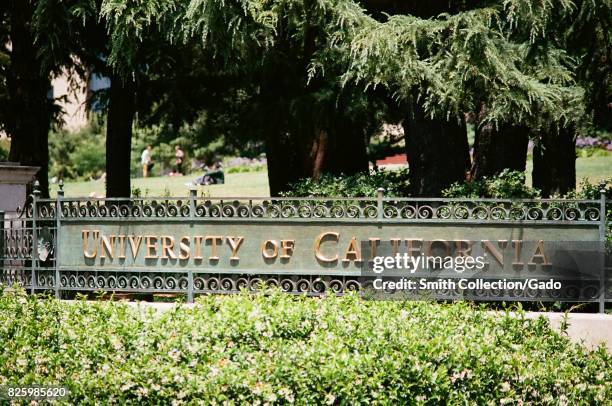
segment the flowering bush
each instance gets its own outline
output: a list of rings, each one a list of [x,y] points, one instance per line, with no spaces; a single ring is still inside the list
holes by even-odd
[[[264,294],[201,297],[193,309],[179,306],[158,316],[117,302],[72,303],[0,291],[0,385],[15,384],[65,385],[71,393],[62,401],[68,404],[174,404],[190,403],[213,404],[371,404],[605,404],[612,396],[612,358],[602,347],[592,353],[552,330],[543,318],[532,320],[506,314],[494,315],[465,303],[441,304],[424,302],[364,301],[353,295],[320,299],[293,296],[270,290]]]
[[[612,141],[605,139],[598,138],[587,136],[589,137],[578,137],[576,140],[576,148],[601,148],[609,150],[612,150]]]
[[[605,156],[612,152],[612,140],[611,140],[605,136],[602,136],[597,138],[588,136],[589,137],[578,137],[576,141],[576,145],[577,153],[578,157],[587,158],[593,156]]]

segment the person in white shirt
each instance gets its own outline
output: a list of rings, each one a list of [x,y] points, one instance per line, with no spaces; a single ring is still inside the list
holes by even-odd
[[[152,148],[149,144],[143,151],[141,157],[141,162],[143,169],[143,177],[147,177],[149,173],[149,171],[152,167],[152,159],[151,150]]]

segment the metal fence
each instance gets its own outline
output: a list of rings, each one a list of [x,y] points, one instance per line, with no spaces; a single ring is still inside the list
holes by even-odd
[[[56,199],[42,199],[36,187],[25,208],[15,212],[1,213],[0,282],[6,285],[18,284],[32,292],[53,291],[57,297],[68,291],[92,292],[96,291],[146,293],[183,293],[189,302],[197,294],[232,293],[244,289],[254,289],[262,282],[277,286],[289,293],[316,295],[332,292],[338,294],[363,288],[363,276],[355,270],[312,269],[302,266],[295,270],[271,269],[235,269],[231,267],[182,267],[174,265],[132,268],[128,267],[77,267],[63,264],[62,237],[74,224],[136,224],[144,226],[155,224],[160,230],[170,225],[248,227],[296,227],[306,225],[341,225],[385,227],[405,226],[454,227],[557,227],[561,234],[566,227],[591,233],[604,246],[607,232],[605,194],[595,200],[535,199],[483,199],[403,198],[385,197],[381,189],[376,198],[257,198],[253,197],[219,198],[198,197],[193,190],[188,197],[89,198],[65,197],[61,186]],[[600,286],[588,301],[598,301],[602,311],[605,302],[612,301],[612,283],[609,279],[610,264],[601,263]],[[502,295],[505,300],[528,300],[530,295]],[[437,297],[455,299],[455,292],[445,292]],[[497,300],[488,293],[484,293],[480,300]],[[552,297],[534,297],[533,300],[557,300]]]

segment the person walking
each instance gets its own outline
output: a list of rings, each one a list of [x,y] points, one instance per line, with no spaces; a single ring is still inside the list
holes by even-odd
[[[175,149],[176,168],[175,173],[178,175],[183,175],[182,168],[183,163],[184,159],[184,153],[180,145],[175,145]]]
[[[148,177],[149,171],[152,167],[152,156],[151,152],[152,148],[149,144],[143,151],[141,157],[141,162],[143,169],[143,176],[144,178]]]

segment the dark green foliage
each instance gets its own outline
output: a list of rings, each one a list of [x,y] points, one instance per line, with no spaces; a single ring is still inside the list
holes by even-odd
[[[359,173],[354,175],[348,176],[324,174],[317,180],[310,178],[305,178],[290,185],[290,191],[283,193],[283,196],[298,197],[375,197],[377,194],[377,189],[381,187],[385,189],[385,196],[407,196],[408,192],[408,169],[394,170],[387,170],[379,169],[364,173]]]
[[[10,148],[10,141],[7,139],[0,139],[0,162],[8,160]]]
[[[87,180],[100,177],[105,172],[105,126],[93,119],[90,124],[78,131],[74,132],[70,132],[63,130],[55,130],[50,133],[49,138],[49,147],[50,163],[49,176],[65,180]]]
[[[534,189],[525,185],[525,173],[506,169],[496,176],[488,178],[484,176],[481,180],[467,181],[460,183],[456,183],[447,189],[443,191],[443,196],[451,198],[480,198],[536,198],[540,196],[540,192],[536,189]]]
[[[608,202],[612,202],[612,179],[608,179],[596,184],[591,184],[586,178],[581,180],[579,188],[581,190],[578,192],[574,192],[568,195],[567,198],[574,198],[591,199],[596,200],[601,198],[601,191],[603,190],[605,195]]]
[[[4,294],[0,291],[0,385],[15,384],[66,385],[72,394],[61,401],[66,404],[289,404],[508,404],[605,404],[612,396],[612,358],[603,347],[591,352],[551,329],[544,318],[526,319],[523,314],[493,313],[465,304],[440,304],[424,302],[364,301],[353,295],[318,299],[269,291],[265,294],[201,297],[194,308],[178,307],[159,315],[114,302],[64,302],[25,295],[22,291]]]

